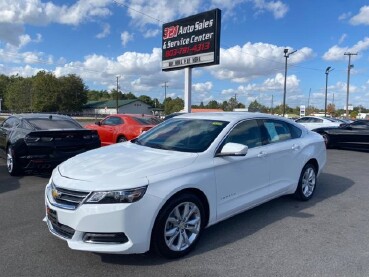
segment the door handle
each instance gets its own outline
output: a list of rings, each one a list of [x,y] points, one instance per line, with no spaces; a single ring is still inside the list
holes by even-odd
[[[299,145],[295,145],[295,143],[292,147],[292,150],[300,150],[300,146]]]
[[[261,151],[257,156],[260,158],[265,157],[267,154],[265,152]]]

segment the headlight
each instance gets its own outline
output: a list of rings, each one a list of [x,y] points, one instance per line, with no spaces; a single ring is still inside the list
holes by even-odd
[[[132,189],[121,190],[115,191],[105,191],[93,192],[87,200],[86,203],[97,203],[101,204],[122,203],[130,203],[135,202],[141,199],[144,195],[146,191],[147,187],[148,186],[143,186],[145,187],[140,187]]]

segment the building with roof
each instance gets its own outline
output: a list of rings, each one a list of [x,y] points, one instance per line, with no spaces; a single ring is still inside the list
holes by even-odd
[[[142,101],[138,99],[132,99],[128,100],[118,100],[118,103],[116,100],[94,101],[90,101],[83,106],[83,115],[104,115],[117,114],[117,105],[118,107],[118,113],[121,114],[125,113],[128,114],[152,114],[154,110],[151,106]]]

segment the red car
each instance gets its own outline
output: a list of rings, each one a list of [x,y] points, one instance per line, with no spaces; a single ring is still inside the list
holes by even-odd
[[[97,122],[94,124],[89,124],[83,127],[93,130],[97,130],[101,141],[101,145],[104,146],[133,139],[137,137],[142,133],[150,129],[159,123],[161,123],[159,119],[153,116],[148,115],[132,114],[118,114],[114,115],[108,116],[102,120]]]

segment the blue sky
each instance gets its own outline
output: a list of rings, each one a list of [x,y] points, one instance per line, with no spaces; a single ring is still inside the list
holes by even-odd
[[[20,0],[0,0],[0,74],[31,76],[42,70],[52,72],[57,76],[72,74],[80,75],[90,89],[111,89],[116,87],[116,76],[119,75],[120,88],[124,92],[131,92],[138,96],[145,95],[163,100],[164,96],[163,83],[167,82],[167,96],[184,98],[184,71],[161,72],[161,58],[162,24],[215,8],[222,10],[220,65],[193,69],[192,77],[192,104],[207,103],[211,100],[221,101],[228,100],[236,95],[238,101],[247,105],[255,99],[266,106],[277,105],[282,103],[283,95],[285,60],[283,50],[288,47],[289,52],[298,50],[288,58],[287,95],[286,103],[292,107],[309,104],[323,109],[326,77],[325,70],[329,66],[335,69],[328,74],[328,103],[334,103],[337,108],[343,108],[346,102],[348,57],[344,52],[359,53],[350,61],[354,65],[350,77],[350,104],[363,106],[369,108],[369,2],[360,0],[213,0],[209,1],[199,0],[158,0],[154,1],[140,0],[86,0],[72,1]]]

